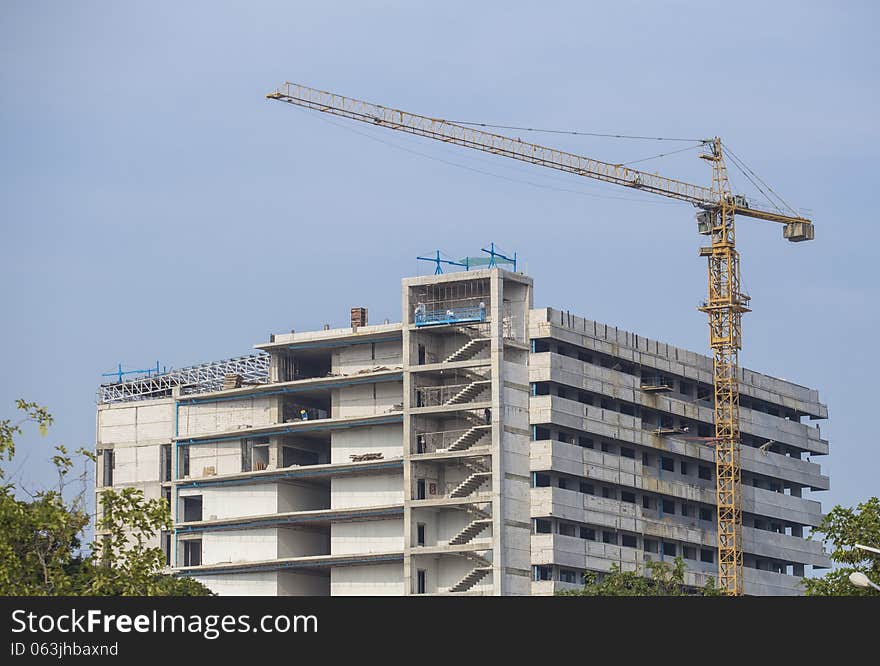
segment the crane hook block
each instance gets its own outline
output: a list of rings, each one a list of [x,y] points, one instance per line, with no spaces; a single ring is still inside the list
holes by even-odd
[[[815,236],[814,229],[814,225],[808,221],[798,221],[784,224],[783,237],[792,242],[797,242],[813,240]]]

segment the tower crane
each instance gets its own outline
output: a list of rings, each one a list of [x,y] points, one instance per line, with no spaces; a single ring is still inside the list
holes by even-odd
[[[713,364],[716,478],[718,573],[718,588],[726,595],[741,595],[743,591],[742,515],[739,410],[739,351],[742,347],[741,315],[749,310],[749,296],[741,291],[740,263],[735,241],[735,217],[742,216],[783,224],[783,238],[793,242],[813,240],[815,231],[811,220],[797,215],[754,207],[742,196],[732,194],[724,157],[724,147],[719,137],[702,142],[707,151],[699,156],[710,164],[712,171],[712,186],[706,187],[582,156],[471,127],[467,124],[427,117],[292,83],[286,83],[265,97],[300,107],[481,151],[689,203],[698,208],[697,220],[698,232],[711,241],[698,252],[708,260],[708,297],[699,308],[708,315]]]

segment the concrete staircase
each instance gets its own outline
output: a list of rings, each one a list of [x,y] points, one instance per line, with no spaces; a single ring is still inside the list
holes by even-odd
[[[485,337],[489,330],[488,324],[483,326],[462,324],[454,327],[453,331],[462,335],[464,335],[470,338]]]
[[[480,508],[475,504],[471,504],[464,507],[464,511],[470,516],[470,522],[457,534],[448,541],[451,546],[459,546],[469,542],[492,525],[492,512]],[[476,460],[460,460],[461,464],[468,469],[474,474],[486,474],[490,473],[489,466],[477,458]],[[483,562],[481,557],[479,562]]]
[[[486,510],[482,509],[475,505],[466,505],[464,508],[465,511],[470,514],[476,519],[490,519],[492,516],[491,512]]]
[[[491,384],[491,380],[476,380],[466,386],[444,403],[446,405],[454,405],[469,402],[481,393],[490,388]]]
[[[449,497],[454,498],[461,498],[472,494],[491,477],[491,472],[475,472],[466,477],[460,484],[449,493]]]
[[[487,425],[485,418],[485,413],[481,409],[480,413],[475,413],[472,411],[462,411],[460,415],[462,419],[475,426],[480,425]]]
[[[479,518],[474,520],[458,533],[449,540],[449,545],[461,545],[469,542],[489,527],[492,523],[492,518]]]
[[[470,590],[488,574],[492,571],[491,566],[478,566],[468,573],[459,581],[449,589],[449,593],[464,592]]]
[[[490,342],[490,338],[475,338],[470,340],[464,345],[452,354],[446,358],[444,362],[448,363],[458,361],[468,360],[477,354],[486,344]]]
[[[461,459],[459,463],[473,473],[482,473],[491,471],[490,467],[480,460],[478,459]],[[475,507],[473,511],[476,512],[480,512],[481,510]]]
[[[460,436],[448,447],[447,451],[460,451],[465,450],[471,447],[481,439],[485,434],[491,430],[491,425],[485,424],[471,427]]]

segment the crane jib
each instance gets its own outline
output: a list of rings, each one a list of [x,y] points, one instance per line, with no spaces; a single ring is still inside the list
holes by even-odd
[[[704,209],[714,209],[720,205],[723,194],[706,187],[601,161],[505,136],[457,124],[446,120],[427,117],[292,83],[286,84],[266,97],[314,110],[470,148],[598,180],[689,203]],[[735,205],[735,214],[786,224],[785,237],[791,241],[810,240],[814,237],[812,223],[807,219],[764,210],[745,205]]]
[[[491,153],[671,198],[698,205],[717,205],[719,197],[708,188],[661,176],[535,144],[518,139],[463,126],[444,120],[422,116],[293,84],[286,84],[287,87],[269,94],[268,98],[330,114]]]

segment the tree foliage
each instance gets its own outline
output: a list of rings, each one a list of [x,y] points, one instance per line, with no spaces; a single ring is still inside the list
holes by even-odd
[[[880,596],[880,592],[872,589],[857,588],[849,580],[849,574],[858,571],[863,573],[876,583],[880,583],[880,556],[854,546],[860,544],[876,548],[880,546],[880,499],[873,497],[853,508],[836,505],[823,519],[813,532],[823,534],[823,543],[826,549],[830,548],[829,558],[839,566],[820,578],[804,578],[804,586],[808,595],[817,596]]]
[[[6,484],[0,490],[0,595],[68,595],[77,593],[77,582],[83,562],[81,552],[81,534],[88,525],[91,517],[82,508],[68,504],[58,490],[40,491],[27,500],[16,499],[14,485]]]
[[[682,557],[676,557],[673,563],[662,561],[650,561],[645,564],[646,571],[623,571],[618,563],[612,564],[610,572],[602,574],[590,571],[584,574],[584,587],[578,590],[569,590],[558,592],[561,596],[715,596],[719,594],[712,577],[702,589],[696,591],[685,585],[685,565]]]
[[[59,478],[55,488],[31,492],[5,480],[5,470],[0,469],[0,596],[103,595],[197,596],[211,594],[208,589],[193,579],[176,577],[163,573],[165,558],[161,548],[149,545],[159,531],[170,527],[171,519],[168,505],[164,499],[146,499],[140,489],[128,488],[122,490],[104,489],[99,496],[104,512],[97,524],[96,541],[87,549],[83,543],[84,534],[92,520],[85,498],[89,495],[87,466],[95,461],[94,453],[80,448],[72,456],[63,445],[58,445],[51,459]],[[18,400],[16,405],[22,416],[16,421],[9,419],[0,420],[0,461],[11,461],[15,454],[15,438],[22,434],[25,423],[35,423],[44,436],[53,420],[48,411],[35,403]],[[82,474],[77,477],[82,486],[78,493],[69,493],[69,478],[79,460],[84,465]]]
[[[89,561],[89,574],[85,593],[95,595],[197,596],[210,594],[209,590],[192,578],[180,578],[160,573],[165,565],[165,555],[161,548],[147,545],[158,531],[171,528],[171,518],[167,502],[163,499],[146,500],[139,489],[125,488],[120,491],[104,490],[101,495],[103,514],[97,524],[101,546],[92,550],[99,559]]]
[[[29,422],[36,422],[42,435],[46,434],[49,426],[53,423],[53,419],[46,409],[33,402],[29,402],[19,399],[16,403],[16,408],[25,414],[16,422],[11,419],[0,420],[0,460],[11,460],[15,453],[15,436],[22,433],[22,424]],[[0,467],[0,479],[3,479],[3,471]]]

